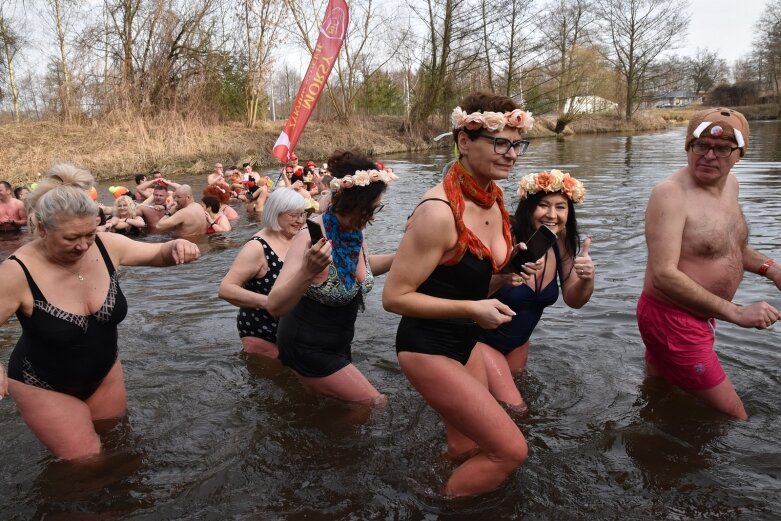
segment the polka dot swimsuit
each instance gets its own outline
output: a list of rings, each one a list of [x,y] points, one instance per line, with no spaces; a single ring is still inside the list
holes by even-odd
[[[237,326],[240,337],[250,336],[260,338],[276,344],[277,321],[264,309],[256,308],[242,308],[238,311]],[[283,263],[267,242],[260,237],[255,236],[250,239],[260,242],[263,248],[269,269],[262,278],[251,279],[244,284],[242,288],[261,294],[268,295],[281,270]]]

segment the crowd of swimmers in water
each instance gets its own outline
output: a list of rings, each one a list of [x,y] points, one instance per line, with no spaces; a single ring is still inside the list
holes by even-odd
[[[383,194],[398,177],[380,162],[357,151],[335,152],[319,172],[313,161],[299,167],[295,155],[275,180],[254,172],[249,164],[224,170],[219,162],[208,176],[200,203],[195,202],[192,187],[162,178],[159,172],[137,177],[135,191],[113,186],[114,208],[96,205],[92,178],[87,171],[68,164],[55,164],[25,202],[36,237],[0,264],[0,323],[16,313],[23,332],[11,355],[7,373],[0,364],[0,396],[10,393],[29,428],[56,457],[73,460],[97,456],[102,446],[92,422],[126,414],[125,390],[116,329],[128,309],[115,272],[118,266],[164,266],[195,261],[201,253],[191,238],[230,229],[239,215],[228,203],[235,198],[260,215],[261,228],[242,247],[219,286],[219,297],[238,307],[237,328],[244,351],[287,367],[313,392],[372,408],[387,399],[352,362],[351,349],[357,318],[376,277],[387,274],[381,301],[386,311],[401,315],[395,342],[401,372],[444,421],[448,456],[458,463],[442,489],[450,497],[474,496],[496,489],[529,455],[525,437],[508,411],[528,409],[513,377],[526,367],[531,337],[544,311],[560,297],[572,309],[587,305],[594,291],[596,268],[590,254],[591,237],[581,240],[575,210],[587,193],[582,180],[554,168],[521,176],[517,190],[518,202],[511,215],[497,181],[507,179],[530,143],[523,137],[533,127],[534,117],[508,97],[478,92],[463,98],[451,117],[459,158],[447,167],[441,182],[426,192],[408,220],[396,252],[370,253],[362,232],[383,207]],[[651,195],[645,224],[649,258],[638,314],[648,373],[690,393],[718,411],[743,419],[748,416],[713,351],[713,317],[758,329],[770,327],[780,316],[766,301],[742,307],[731,302],[740,279],[726,261],[742,261],[740,269],[766,276],[781,290],[781,269],[749,246],[731,168],[748,148],[748,125],[742,115],[726,108],[697,114],[688,127],[686,141],[687,165],[661,183]],[[29,222],[21,202],[8,205],[9,184],[0,182],[0,225],[17,228]],[[173,234],[178,238],[160,243],[133,241],[140,232]],[[693,229],[690,222],[705,223],[707,230]]]

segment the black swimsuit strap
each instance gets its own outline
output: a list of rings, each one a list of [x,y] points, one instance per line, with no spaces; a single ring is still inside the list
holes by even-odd
[[[95,242],[100,252],[108,271],[110,277],[113,277],[115,270],[113,263],[105,247],[97,234],[95,237]]]
[[[411,217],[414,213],[414,212],[419,206],[425,202],[430,201],[438,201],[443,202],[451,206],[450,201],[440,198],[428,198],[420,201],[413,211],[408,217],[407,219],[411,218]]]
[[[22,261],[12,254],[7,258],[15,261],[20,265],[23,270],[29,286],[31,290],[34,300],[46,301],[44,296],[32,277],[28,269]]]
[[[553,242],[553,249],[556,261],[557,271],[560,285],[563,285],[564,281],[563,265],[559,248],[558,244],[558,240]]]
[[[252,240],[259,242],[263,245],[270,246],[262,237],[258,236],[254,236],[249,239]]]

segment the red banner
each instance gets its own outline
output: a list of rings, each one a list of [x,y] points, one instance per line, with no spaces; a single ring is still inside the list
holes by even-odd
[[[325,86],[343,43],[347,30],[349,19],[348,7],[345,0],[330,0],[325,12],[324,18],[310,64],[295,99],[288,119],[273,149],[273,155],[284,162],[288,161],[291,154],[297,143]]]

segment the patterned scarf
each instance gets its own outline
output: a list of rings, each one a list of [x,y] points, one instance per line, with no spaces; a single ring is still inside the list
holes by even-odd
[[[509,220],[509,216],[503,202],[503,193],[497,184],[491,180],[488,190],[483,190],[476,182],[474,178],[466,171],[460,161],[455,161],[445,176],[443,182],[443,186],[450,203],[454,217],[458,236],[455,256],[446,262],[445,265],[456,265],[462,258],[467,249],[480,259],[489,258],[494,272],[498,272],[506,265],[509,260],[512,243]],[[464,197],[465,196],[482,208],[489,209],[497,202],[502,216],[503,235],[507,246],[507,254],[501,264],[497,264],[490,251],[473,232],[464,225],[463,218],[465,204]]]
[[[340,225],[336,216],[330,207],[322,216],[327,238],[332,241],[332,256],[337,272],[339,278],[347,290],[350,290],[356,282],[355,277],[360,252],[363,241],[363,233],[359,230],[352,231],[344,230]]]

